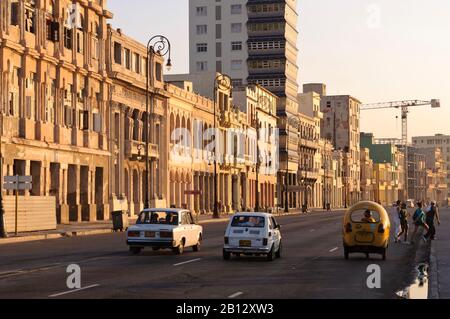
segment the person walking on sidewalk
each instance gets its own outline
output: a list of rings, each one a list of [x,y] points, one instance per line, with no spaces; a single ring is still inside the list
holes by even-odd
[[[391,213],[393,217],[393,221],[394,237],[395,242],[399,241],[398,240],[398,235],[400,232],[400,221],[399,216],[401,200],[400,202],[399,200],[393,205]]]
[[[435,238],[436,230],[434,221],[437,220],[438,225],[440,225],[441,224],[438,209],[435,202],[434,201],[431,203],[431,207],[429,211],[427,212],[426,217],[426,223],[428,226],[428,231],[426,235],[424,235],[424,240],[426,241],[431,240],[435,240]]]
[[[422,202],[418,202],[417,204],[417,208],[413,216],[413,221],[415,228],[413,232],[411,237],[411,241],[414,241],[415,235],[416,235],[419,228],[420,227],[422,227],[428,231],[429,228],[425,221],[426,216],[424,211]]]
[[[408,239],[408,232],[409,228],[408,221],[409,214],[407,210],[407,207],[405,203],[401,203],[401,208],[398,215],[399,215],[400,224],[401,228],[401,232],[399,233],[397,237],[397,241],[400,241],[401,236],[404,235],[405,241],[406,243]]]

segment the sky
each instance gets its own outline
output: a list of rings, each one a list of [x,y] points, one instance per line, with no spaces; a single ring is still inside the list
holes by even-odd
[[[298,23],[299,37],[298,41],[299,55],[299,84],[317,82],[327,84],[328,95],[339,94],[352,95],[364,103],[371,103],[406,100],[422,100],[441,99],[441,109],[422,107],[413,108],[409,116],[409,136],[450,134],[450,1],[446,0],[310,0],[298,0],[299,19]],[[164,34],[170,39],[172,46],[173,73],[189,73],[188,0],[108,0],[108,8],[115,14],[111,24],[116,28],[121,28],[124,33],[144,43],[154,34]],[[361,131],[372,132],[379,138],[401,138],[400,110],[377,110],[361,112]]]

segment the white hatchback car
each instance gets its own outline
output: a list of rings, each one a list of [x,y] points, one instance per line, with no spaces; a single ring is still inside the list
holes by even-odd
[[[202,226],[196,224],[190,211],[183,209],[145,209],[139,215],[135,225],[128,228],[127,235],[127,244],[133,254],[138,254],[145,247],[152,247],[153,250],[166,249],[172,249],[175,254],[182,254],[185,247],[192,247],[194,252],[199,250],[202,239],[202,234],[203,230]]]
[[[276,221],[273,215],[265,213],[236,213],[230,220],[225,234],[223,252],[223,258],[228,261],[232,254],[239,256],[242,254],[247,255],[266,255],[269,262],[276,258],[280,258],[282,250],[282,237],[280,231],[281,227]]]

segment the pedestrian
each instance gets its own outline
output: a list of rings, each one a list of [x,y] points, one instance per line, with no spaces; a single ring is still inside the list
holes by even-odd
[[[423,236],[425,241],[431,240],[435,240],[435,238],[436,230],[434,222],[436,218],[438,225],[440,225],[441,224],[440,219],[438,208],[437,209],[436,204],[434,201],[431,203],[431,207],[429,211],[429,212],[426,213],[426,225],[427,223],[429,229],[428,230],[427,234]]]
[[[401,201],[399,200],[393,205],[391,213],[393,217],[394,234],[394,238],[395,242],[398,242],[398,235],[400,232],[400,221],[399,217],[400,207]]]
[[[417,208],[413,216],[413,221],[415,228],[413,232],[411,238],[412,243],[419,228],[420,227],[422,227],[427,230],[429,229],[428,225],[425,222],[425,213],[423,209],[423,205],[422,201],[417,203]]]
[[[397,237],[397,241],[400,241],[401,236],[404,235],[405,241],[406,243],[408,239],[408,232],[409,228],[408,221],[409,214],[407,210],[407,206],[405,203],[401,203],[401,208],[398,215],[399,215],[400,224],[401,228],[401,232],[399,233]]]

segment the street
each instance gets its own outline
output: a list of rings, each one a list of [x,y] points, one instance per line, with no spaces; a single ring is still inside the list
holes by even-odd
[[[410,284],[414,256],[412,246],[391,243],[387,261],[383,262],[379,255],[372,255],[369,260],[362,254],[351,255],[348,261],[343,258],[341,228],[343,212],[330,213],[278,217],[278,222],[282,225],[283,245],[283,257],[268,263],[264,257],[233,257],[229,262],[222,259],[223,234],[227,225],[223,222],[204,224],[204,240],[200,252],[196,253],[189,249],[181,256],[173,255],[171,251],[156,251],[147,248],[139,255],[131,255],[125,243],[125,235],[120,233],[5,245],[0,248],[0,298],[164,298],[179,299],[228,298],[241,299],[316,298],[323,299],[346,298],[364,299],[381,298],[397,298],[395,293]],[[66,281],[69,274],[65,272],[68,264],[78,264],[81,268],[81,281],[83,289],[74,292],[67,288]],[[371,264],[378,264],[381,268],[381,289],[369,289],[365,283],[369,275],[366,267]]]

